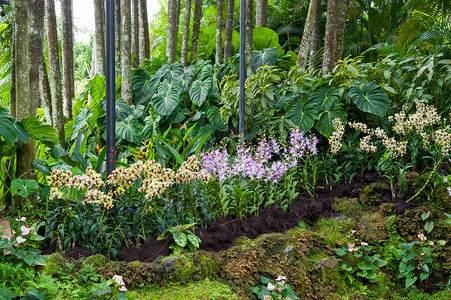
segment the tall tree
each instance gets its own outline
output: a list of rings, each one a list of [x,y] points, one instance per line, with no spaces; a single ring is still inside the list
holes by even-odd
[[[116,68],[122,69],[121,68],[121,31],[122,27],[121,22],[122,22],[121,17],[121,0],[114,0],[115,2],[115,48],[116,56],[115,54]]]
[[[309,67],[310,72],[313,72],[317,66],[316,65],[315,56],[320,48],[320,38],[321,16],[321,6],[320,3],[317,7],[316,11],[315,16],[312,33],[312,38],[310,46],[309,57],[310,58]]]
[[[234,0],[227,0],[227,6],[226,27],[225,39],[224,50],[224,63],[226,63],[231,55],[232,51],[232,43],[233,29],[233,25],[234,17],[233,19],[234,11]]]
[[[55,126],[53,121],[52,108],[52,100],[51,91],[44,55],[41,55],[39,65],[40,90],[40,92],[42,99],[42,104],[46,118],[47,123],[53,126]]]
[[[74,47],[73,24],[73,5],[72,0],[61,0],[61,11],[62,33],[62,54],[63,76],[64,104],[65,115],[70,119],[72,119],[72,100],[74,97]],[[39,59],[40,55],[36,58]]]
[[[94,0],[94,10],[95,28],[95,32],[94,36],[95,40],[95,72],[101,75],[105,75],[105,67],[106,63],[105,50],[105,15],[104,0]]]
[[[147,0],[139,0],[140,9],[139,10],[139,15],[140,23],[139,21],[140,29],[140,38],[139,36],[140,44],[140,64],[145,58],[149,59],[150,57],[150,43],[149,28],[148,19],[147,4]]]
[[[55,10],[54,0],[45,0],[45,4],[47,23],[48,54],[50,73],[50,82],[52,97],[52,113],[53,125],[57,131],[59,143],[62,148],[65,148],[65,135],[64,130],[63,107],[63,102],[61,81],[61,77],[58,45],[57,26]]]
[[[192,1],[190,0],[186,0],[185,3],[184,21],[183,28],[182,42],[181,53],[181,61],[182,65],[186,67],[187,65],[188,46],[189,42],[190,25],[191,13],[191,9]]]
[[[200,28],[200,24],[202,12],[202,0],[196,0],[195,3],[195,7],[193,19],[193,30],[192,37],[191,58],[191,62],[193,61],[196,54],[197,54],[197,50],[199,41]]]
[[[217,7],[217,18],[216,39],[216,55],[215,60],[216,64],[220,64],[221,63],[222,53],[222,33],[223,13],[223,0],[218,0]]]
[[[121,97],[128,105],[132,105],[132,94],[131,71],[131,51],[130,47],[131,43],[131,4],[129,0],[122,0],[121,3],[122,32],[122,69],[121,92]]]
[[[337,3],[338,16],[337,14],[338,21],[337,19],[336,48],[334,52],[335,58],[334,57],[335,62],[341,59],[342,59],[343,51],[344,38],[345,32],[345,27],[347,11],[349,0],[342,0]]]
[[[139,39],[139,24],[139,0],[132,0],[131,15],[131,29],[132,27],[131,35],[132,53],[135,57],[133,66],[138,67],[140,63]]]
[[[302,38],[297,59],[297,64],[302,70],[306,70],[307,63],[310,53],[310,51],[313,46],[313,42],[315,34],[315,30],[317,30],[320,28],[315,27],[315,21],[316,17],[317,9],[320,5],[320,0],[311,0],[310,3],[308,12],[304,27],[303,35]]]
[[[256,3],[256,27],[267,27],[268,7],[268,0],[257,0]]]
[[[245,15],[246,13],[245,30],[245,41],[246,63],[246,73],[247,77],[251,76],[253,72],[253,33],[252,35],[253,27],[253,0],[246,0],[245,2],[246,8]]]
[[[322,74],[325,75],[329,73],[334,67],[338,56],[341,57],[341,53],[337,53],[337,49],[339,50],[341,44],[341,50],[343,42],[341,36],[337,33],[343,30],[344,33],[344,28],[339,29],[340,26],[344,27],[345,22],[341,18],[346,18],[346,11],[342,12],[346,9],[347,5],[342,3],[347,3],[347,0],[328,0],[327,12],[326,29],[325,39],[324,46],[323,63]]]
[[[179,25],[180,1],[181,0],[168,0],[168,10],[167,33],[167,40],[166,55],[168,58],[168,64],[171,64],[175,62],[178,33]]]
[[[16,61],[15,57],[16,53],[15,30],[15,24],[13,21],[12,26],[12,31],[13,37],[12,41],[11,54],[11,74],[10,95],[10,102],[9,100],[10,108],[10,114],[15,117],[16,113]]]

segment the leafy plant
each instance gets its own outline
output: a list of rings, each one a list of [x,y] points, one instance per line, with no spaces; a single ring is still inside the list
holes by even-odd
[[[180,225],[169,228],[165,230],[162,234],[158,236],[157,240],[161,240],[165,239],[168,234],[170,234],[174,240],[175,244],[170,245],[170,249],[173,249],[174,254],[179,254],[185,252],[194,252],[199,248],[201,241],[194,233],[191,228],[194,228],[195,222],[190,224]]]
[[[252,287],[251,289],[254,294],[256,294],[259,299],[267,300],[274,299],[274,300],[279,299],[289,299],[296,300],[300,299],[294,293],[290,285],[286,282],[287,278],[281,274],[280,274],[278,278],[274,280],[272,280],[264,276],[261,276],[261,282],[263,285],[259,287]]]

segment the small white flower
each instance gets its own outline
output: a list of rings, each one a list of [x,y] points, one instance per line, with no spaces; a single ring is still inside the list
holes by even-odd
[[[275,290],[275,286],[271,283],[268,283],[267,287],[268,291],[272,291]]]
[[[113,278],[112,278],[115,283],[120,286],[124,286],[125,284],[123,280],[123,276],[118,275],[114,275]]]
[[[446,177],[444,177],[443,182],[446,182],[444,183],[448,182],[448,178]]]
[[[418,236],[418,238],[422,241],[426,241],[427,239],[427,238],[423,233],[419,233]]]
[[[450,196],[451,196],[451,187],[448,187],[447,190]]]
[[[19,221],[25,222],[26,220],[26,218],[24,217],[18,217],[20,218],[16,218],[15,221],[21,222]]]
[[[287,280],[287,278],[281,274],[280,274],[278,278],[277,277],[276,281]]]
[[[123,292],[127,292],[127,287],[126,289],[125,285],[122,286],[118,289]]]
[[[363,246],[367,246],[369,244],[365,242],[361,242],[362,247]]]
[[[26,240],[26,239],[20,236],[16,238],[16,242],[19,244],[25,242]]]
[[[31,230],[32,229],[25,226],[21,226],[21,229],[22,235],[29,235]]]

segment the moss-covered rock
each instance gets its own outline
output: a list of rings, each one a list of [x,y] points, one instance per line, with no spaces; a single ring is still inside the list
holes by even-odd
[[[348,217],[352,217],[356,216],[361,209],[362,209],[358,199],[356,198],[352,198],[344,197],[340,198],[336,197],[333,201],[333,206],[332,206],[335,211],[339,212]]]
[[[104,256],[100,254],[96,254],[88,257],[82,260],[81,264],[82,266],[83,267],[89,264],[95,265],[93,266],[97,268],[104,266],[108,261],[108,259]]]
[[[196,273],[196,269],[193,263],[189,260],[187,256],[183,254],[176,255],[172,255],[162,259],[161,263],[164,267],[165,273],[161,281],[168,282],[178,282],[185,283],[193,279],[193,277]]]
[[[376,206],[380,204],[381,203],[381,199],[385,194],[390,193],[390,187],[388,183],[384,182],[375,182],[377,183],[372,183],[364,188],[359,194],[359,199],[360,203],[366,206]]]
[[[357,228],[356,236],[360,238],[361,241],[372,242],[370,241],[386,240],[390,234],[388,227],[387,219],[385,215],[379,210],[373,212],[368,212],[362,215],[359,220],[358,224],[356,228]]]
[[[51,254],[46,264],[42,269],[43,274],[51,275],[61,271],[67,261],[67,260],[64,255],[58,252],[54,252],[56,253]]]

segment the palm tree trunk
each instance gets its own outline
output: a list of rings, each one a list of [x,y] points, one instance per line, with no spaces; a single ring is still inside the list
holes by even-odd
[[[131,72],[131,51],[130,47],[131,43],[131,4],[129,0],[122,0],[121,3],[122,27],[122,69],[121,92],[121,97],[128,105],[132,105],[132,95]]]
[[[256,3],[256,27],[267,27],[268,6],[268,0],[257,0]]]
[[[252,33],[253,27],[253,0],[246,0],[245,5],[246,3],[246,17],[245,28],[246,32],[245,34],[245,38],[246,64],[246,74],[247,78],[253,74],[253,37]]]
[[[181,53],[181,62],[184,67],[188,66],[187,65],[187,61],[188,49],[190,28],[189,28],[191,16],[191,9],[192,1],[190,0],[186,0],[185,3],[184,21],[183,28],[182,44]]]
[[[74,97],[74,66],[73,27],[72,0],[61,0],[62,36],[62,53],[63,75],[64,104],[65,115],[68,119],[72,119],[72,100]],[[39,59],[40,55],[36,57]]]
[[[122,69],[121,68],[121,37],[122,33],[121,16],[121,0],[115,0],[115,49],[116,55],[115,53],[116,68]]]
[[[40,58],[39,65],[40,90],[43,102],[42,105],[43,105],[44,113],[45,114],[47,123],[53,126],[55,126],[53,121],[52,110],[52,101],[51,90],[50,88],[48,75],[44,57],[43,54],[42,54]]]
[[[315,56],[317,53],[320,47],[320,37],[321,15],[321,6],[319,3],[316,10],[313,28],[312,37],[309,54],[310,61],[309,64],[309,70],[312,74],[316,67],[315,63]]]
[[[191,58],[191,62],[193,61],[196,54],[197,54],[197,50],[199,41],[200,27],[200,23],[202,11],[202,0],[196,0],[195,3],[195,8],[193,20],[193,32],[192,37]]]
[[[140,27],[140,64],[145,58],[150,59],[150,51],[149,30],[148,19],[147,4],[147,0],[139,0],[140,10],[139,9]]]
[[[233,24],[234,18],[233,20],[234,8],[234,1],[232,0],[228,0],[227,2],[227,6],[226,27],[225,39],[224,50],[224,63],[226,63],[231,55],[232,51],[232,42],[233,28]]]
[[[340,0],[337,5],[338,15],[338,21],[336,39],[335,62],[341,59],[342,59],[345,30],[345,26],[347,10],[349,4],[349,0]]]
[[[132,48],[131,52],[135,57],[133,66],[138,67],[140,63],[139,42],[139,0],[133,0],[131,4],[132,4],[131,11],[131,26],[132,30],[131,35],[131,42]]]
[[[16,52],[15,31],[15,24],[16,23],[12,22],[12,33],[13,37],[11,51],[11,73],[10,94],[10,99],[9,103],[10,113],[14,118],[16,115],[16,76],[15,72],[16,68],[16,63],[15,56]]]
[[[216,57],[215,61],[217,65],[221,63],[222,53],[222,33],[223,13],[223,0],[218,0],[217,9],[217,19],[216,40]]]
[[[94,0],[94,6],[95,28],[95,33],[94,37],[96,46],[95,47],[95,65],[96,67],[95,72],[100,75],[105,75],[105,66],[106,62],[105,51],[105,15],[104,0]]]
[[[315,23],[317,9],[320,4],[320,0],[311,0],[310,3],[305,24],[301,42],[297,59],[297,65],[300,69],[305,70],[306,68],[309,55],[314,35]]]
[[[57,26],[54,2],[54,0],[45,0],[45,4],[47,23],[48,53],[49,58],[50,76],[52,99],[52,114],[53,124],[57,132],[59,141],[61,147],[65,148],[64,120],[63,117],[63,102],[61,82],[61,77],[59,55],[58,45]]]
[[[174,63],[176,58],[176,50],[178,34],[179,24],[180,0],[168,0],[168,10],[167,33],[167,41],[166,54],[168,58],[168,64]]]

